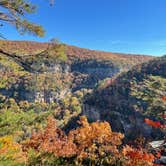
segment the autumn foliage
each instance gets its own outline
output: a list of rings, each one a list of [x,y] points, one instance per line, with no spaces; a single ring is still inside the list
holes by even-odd
[[[133,148],[129,146],[124,146],[121,151],[120,145],[122,144],[122,140],[124,136],[123,134],[112,131],[109,123],[105,122],[98,122],[88,123],[86,116],[82,116],[79,121],[80,127],[74,130],[71,130],[67,135],[60,129],[56,127],[55,120],[51,117],[48,118],[48,122],[46,127],[44,131],[33,132],[31,139],[23,143],[23,150],[28,153],[29,150],[34,149],[38,153],[53,154],[55,158],[61,158],[66,159],[73,160],[74,165],[84,165],[88,164],[95,165],[107,164],[111,165],[128,166],[154,166],[153,163],[155,156],[148,152],[144,149],[140,148],[140,149]]]
[[[131,65],[132,66],[135,64],[139,64],[139,63],[147,61],[153,59],[153,57],[141,55],[137,55],[133,56],[129,54],[112,53],[108,52],[98,51],[88,49],[78,48],[80,47],[71,46],[67,45],[69,46],[66,46],[66,53],[70,60],[79,59],[85,60],[89,59],[104,60],[110,60],[118,63],[122,65],[123,64]],[[17,52],[17,54],[21,52],[22,53],[23,52],[26,56],[26,54],[35,55],[37,51],[38,52],[41,52],[47,49],[49,44],[50,43],[43,43],[24,41],[6,41],[1,40],[0,43],[0,48],[9,53]]]
[[[108,152],[113,154],[114,155],[118,154],[119,152],[117,148],[117,146],[121,144],[122,143],[121,141],[124,136],[124,135],[120,133],[112,132],[111,128],[108,122],[94,122],[90,124],[88,122],[86,117],[84,116],[83,115],[80,119],[79,123],[81,124],[81,127],[76,129],[77,130],[70,131],[69,136],[74,141],[77,146],[77,154],[79,158],[84,158],[89,157],[95,159],[106,154]]]
[[[22,150],[21,145],[15,142],[12,136],[3,136],[5,137],[0,137],[0,164],[1,166],[1,162],[6,160],[19,163],[25,162],[26,159],[25,154]]]
[[[121,144],[122,143],[121,141],[124,136],[120,133],[112,132],[110,125],[106,122],[96,122],[89,124],[85,116],[82,116],[80,119],[79,124],[80,122],[81,127],[71,131],[66,136],[62,130],[57,128],[55,124],[56,124],[54,119],[50,117],[48,118],[48,122],[46,127],[44,131],[40,131],[36,133],[33,133],[31,139],[25,143],[24,142],[23,147],[24,151],[26,151],[30,148],[32,148],[38,151],[42,151],[50,153],[52,153],[57,157],[66,157],[77,156],[78,159],[90,158],[94,160],[108,153],[115,155],[118,155],[119,153],[117,146]]]
[[[164,101],[166,101],[166,96],[163,96],[162,99]]]
[[[140,149],[132,148],[127,145],[127,147],[126,145],[123,149],[123,153],[127,158],[128,159],[126,163],[126,166],[155,166],[155,164],[153,164],[154,159],[155,161],[155,156],[153,154],[149,153],[147,153],[147,151],[141,148]]]
[[[157,128],[166,129],[166,124],[162,124],[158,121],[154,121],[147,118],[145,119],[145,123],[153,127]],[[166,116],[165,112],[164,111],[163,114],[161,116],[165,122]],[[166,96],[163,96],[162,99],[165,103],[166,101]]]
[[[50,153],[54,153],[55,156],[61,156],[65,157],[65,156],[69,157],[75,154],[76,149],[76,145],[73,142],[73,140],[68,138],[61,130],[56,127],[54,119],[50,117],[49,116],[47,125],[44,132],[40,131],[36,133],[33,133],[31,138],[30,141],[26,142],[23,149],[26,150],[29,148],[32,148],[38,151],[44,151]]]
[[[147,118],[145,119],[145,123],[153,127],[158,128],[164,128],[166,127],[159,122],[157,120],[156,122]]]

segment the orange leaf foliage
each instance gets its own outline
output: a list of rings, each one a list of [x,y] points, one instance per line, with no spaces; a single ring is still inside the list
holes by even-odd
[[[127,145],[121,151],[118,146],[121,145],[124,135],[116,132],[112,132],[110,125],[106,122],[98,122],[88,123],[86,116],[82,116],[79,122],[81,126],[75,130],[71,130],[68,135],[64,134],[61,129],[56,128],[55,120],[51,117],[48,118],[48,122],[46,127],[44,131],[40,131],[32,134],[32,138],[28,141],[23,144],[24,151],[27,151],[32,148],[39,152],[51,153],[55,155],[55,157],[67,157],[69,160],[71,156],[76,158],[78,162],[82,163],[84,160],[89,159],[90,161],[105,160],[109,161],[110,166],[112,162],[122,159],[125,166],[156,166],[153,164],[155,157],[153,154],[149,153],[144,149],[140,148],[133,148]],[[146,120],[149,124],[153,124],[150,120]],[[158,153],[156,157],[161,157]]]
[[[145,119],[145,123],[153,127],[157,128],[161,128],[162,126],[160,122],[156,122],[151,120],[147,118]]]
[[[123,154],[126,155],[124,156],[128,158],[126,165],[127,166],[154,166],[153,161],[155,160],[155,156],[153,154],[149,153],[148,153],[143,149],[139,148],[141,149],[130,148],[132,147],[126,146],[123,149]]]
[[[42,151],[55,154],[55,156],[62,156],[64,157],[69,156],[67,157],[74,155],[76,151],[76,146],[73,142],[72,140],[68,139],[68,137],[61,131],[63,130],[58,129],[55,124],[55,120],[51,117],[49,117],[48,120],[47,127],[46,127],[44,132],[40,131],[37,133],[33,133],[31,138],[30,141],[27,142],[23,144],[24,150],[27,150],[28,148],[32,148],[38,151]]]
[[[46,152],[51,153],[58,157],[70,157],[75,155],[79,158],[83,158],[82,159],[87,157],[95,159],[101,155],[103,155],[107,152],[111,153],[118,156],[119,152],[117,146],[121,144],[121,141],[124,136],[120,133],[112,132],[110,125],[106,122],[96,122],[89,124],[86,117],[82,116],[80,120],[81,127],[74,130],[70,131],[68,135],[64,134],[61,129],[56,128],[55,121],[51,116],[48,120],[47,126],[44,131],[45,132],[40,131],[36,133],[33,133],[31,139],[23,144],[24,151],[28,151],[28,149],[32,148],[38,151],[42,151]]]
[[[77,130],[70,131],[69,136],[70,137],[72,138],[77,145],[77,154],[80,158],[89,156],[93,153],[93,157],[98,157],[106,152],[107,152],[111,153],[115,155],[119,153],[117,146],[121,144],[122,143],[121,140],[123,139],[124,135],[120,133],[112,132],[111,128],[108,122],[98,122],[88,123],[87,118],[84,116],[83,115],[80,119],[79,123],[81,124],[81,127],[76,129]],[[95,150],[95,155],[94,153]]]

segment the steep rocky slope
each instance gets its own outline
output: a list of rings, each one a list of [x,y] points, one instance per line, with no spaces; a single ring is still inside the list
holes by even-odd
[[[150,137],[157,138],[157,134],[156,129],[150,127],[144,123],[144,118],[149,118],[163,122],[161,116],[166,109],[166,102],[161,99],[166,95],[166,57],[160,57],[162,58],[157,58],[146,63],[141,64],[134,67],[130,70],[128,72],[122,73],[114,78],[104,80],[94,89],[92,93],[86,96],[84,100],[84,106],[83,113],[87,115],[92,121],[97,120],[105,120],[110,122],[114,126],[114,130],[123,132],[129,137],[134,138],[139,135]]]
[[[56,102],[62,98],[69,93],[74,92],[78,90],[85,89],[91,89],[101,80],[112,77],[121,72],[129,69],[133,66],[140,63],[147,61],[154,57],[139,55],[131,55],[111,53],[78,48],[73,46],[65,46],[66,50],[67,58],[57,60],[56,52],[51,58],[47,54],[47,50],[53,45],[48,43],[42,43],[22,41],[5,41],[1,40],[0,43],[1,54],[0,55],[0,73],[1,77],[0,86],[0,92],[4,95],[8,97],[13,97],[16,101],[26,100],[30,102]],[[13,55],[9,56],[8,54]]]

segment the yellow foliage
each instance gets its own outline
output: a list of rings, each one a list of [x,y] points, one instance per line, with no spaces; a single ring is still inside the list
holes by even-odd
[[[6,159],[6,160],[8,159],[12,159],[18,162],[24,162],[26,158],[25,157],[24,153],[22,152],[21,145],[15,142],[14,141],[12,136],[3,136],[5,137],[0,137],[0,157],[2,157]]]

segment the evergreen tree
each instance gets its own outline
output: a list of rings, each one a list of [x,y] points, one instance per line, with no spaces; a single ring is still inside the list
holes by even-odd
[[[5,25],[7,23],[13,25],[20,33],[21,34],[28,33],[42,37],[43,35],[44,37],[44,29],[39,25],[35,23],[33,23],[26,19],[25,16],[27,14],[31,14],[35,12],[36,12],[36,7],[35,5],[31,3],[26,0],[1,0],[0,3],[1,10],[0,12],[0,16],[1,26]],[[51,0],[50,3],[51,4],[53,4],[53,1]]]

